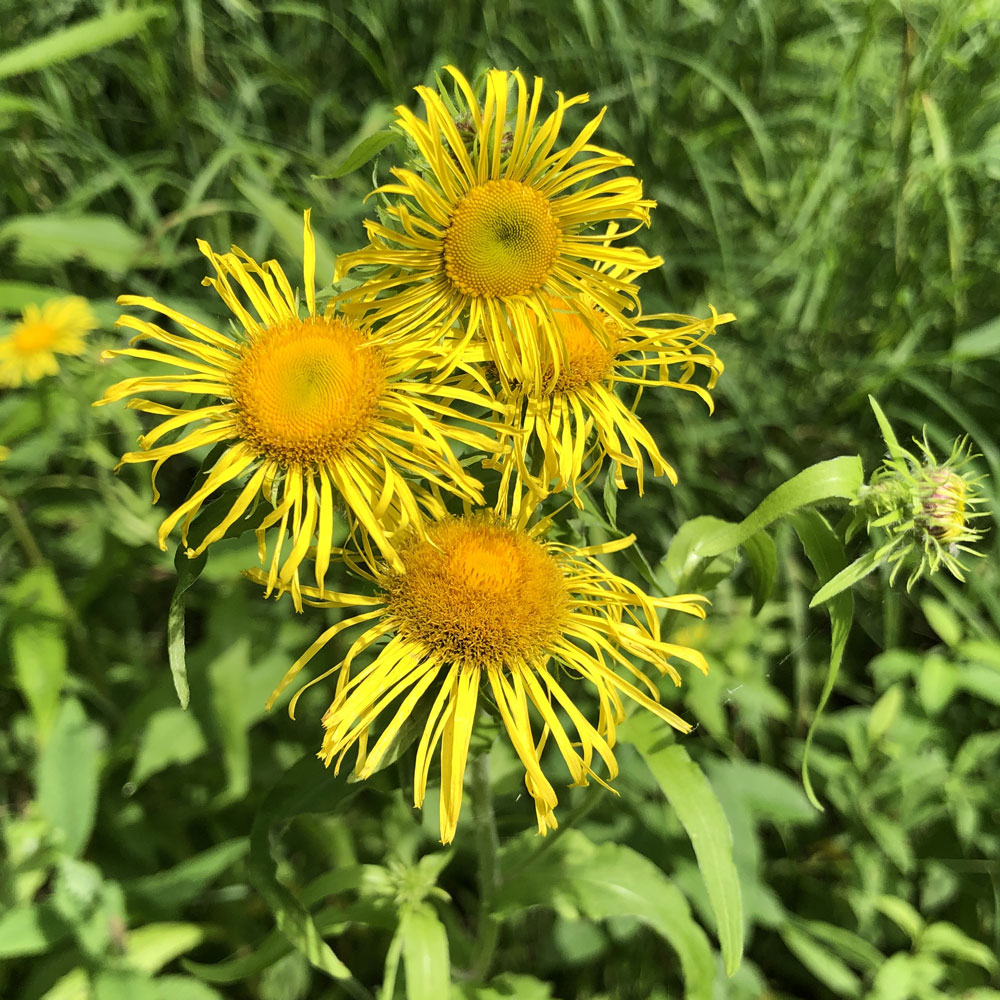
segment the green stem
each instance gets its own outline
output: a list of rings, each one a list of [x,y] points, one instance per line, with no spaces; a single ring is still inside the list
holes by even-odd
[[[485,981],[492,963],[499,937],[499,923],[493,914],[494,900],[500,884],[500,873],[498,863],[499,842],[493,804],[488,755],[482,753],[471,763],[471,803],[476,832],[476,846],[478,862],[479,918],[472,963],[468,971],[469,980]]]
[[[31,565],[37,567],[46,565],[46,560],[34,537],[28,524],[14,498],[0,485],[0,498],[5,504],[10,524],[19,543],[24,551],[28,561]]]

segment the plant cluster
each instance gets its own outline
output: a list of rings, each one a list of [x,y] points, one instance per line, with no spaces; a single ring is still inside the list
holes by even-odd
[[[93,13],[83,0],[5,12],[0,131],[0,994],[21,1000],[996,1000],[997,520],[995,3],[145,3]]]
[[[617,489],[630,468],[642,490],[644,460],[659,474],[674,474],[634,411],[643,389],[677,385],[709,395],[691,379],[703,367],[712,385],[722,365],[704,340],[732,315],[643,317],[636,278],[660,262],[625,241],[621,220],[647,223],[651,207],[637,178],[615,173],[632,161],[591,143],[604,110],[574,137],[561,134],[566,110],[585,99],[558,97],[555,111],[542,115],[543,81],[496,69],[485,74],[481,98],[458,69],[447,67],[456,91],[418,87],[425,118],[399,107],[396,126],[412,146],[408,166],[391,168],[395,182],[376,188],[384,221],[367,223],[370,246],[339,258],[338,276],[365,267],[372,273],[318,307],[311,213],[305,215],[302,289],[296,293],[279,263],[259,263],[237,247],[222,256],[201,245],[216,274],[206,280],[234,316],[234,334],[221,333],[154,300],[123,295],[120,304],[150,308],[184,327],[182,338],[147,320],[124,317],[118,325],[139,332],[129,348],[104,352],[182,370],[128,379],[107,389],[101,404],[129,398],[129,407],[165,417],[122,462],[153,462],[155,474],[168,459],[205,445],[214,447],[204,475],[158,529],[161,549],[179,522],[182,546],[206,503],[229,486],[215,505],[224,512],[185,553],[191,560],[254,517],[265,593],[290,591],[294,604],[365,609],[326,631],[292,667],[268,704],[334,636],[349,626],[369,623],[339,666],[336,694],[324,716],[323,760],[329,765],[357,747],[356,775],[366,778],[399,753],[397,736],[421,734],[415,764],[414,805],[423,805],[431,760],[441,751],[441,841],[455,838],[471,737],[483,686],[523,766],[541,834],[555,828],[557,795],[540,762],[549,739],[559,748],[574,785],[616,776],[615,730],[625,719],[623,694],[684,733],[691,727],[659,703],[657,687],[627,657],[635,656],[681,683],[672,656],[708,669],[701,654],[660,637],[660,611],[705,615],[698,595],[653,598],[606,569],[595,556],[627,547],[634,537],[583,547],[543,541],[554,517],[533,518],[538,507],[563,489],[582,508],[579,491],[611,460]],[[375,585],[375,594],[349,594],[326,584],[332,562]],[[572,692],[578,677],[596,687],[600,716],[588,721]],[[474,472],[477,463],[499,474],[490,502]],[[144,398],[165,391],[208,404],[178,407]],[[336,508],[345,512],[347,547],[334,546]],[[353,661],[388,639],[370,664]],[[315,585],[301,583],[300,572],[310,562]]]

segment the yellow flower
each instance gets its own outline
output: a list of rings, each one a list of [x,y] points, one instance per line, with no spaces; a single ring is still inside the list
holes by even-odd
[[[138,331],[135,341],[152,339],[180,353],[133,348],[105,352],[104,358],[125,355],[181,369],[184,373],[134,377],[110,387],[96,406],[147,392],[172,392],[188,397],[188,407],[171,406],[141,398],[130,400],[128,407],[168,418],[138,440],[143,450],[123,455],[122,463],[153,462],[154,498],[156,473],[167,459],[206,445],[224,447],[198,488],[163,521],[158,531],[161,549],[178,521],[185,546],[190,524],[211,495],[245,476],[227,513],[187,555],[193,559],[221,537],[261,497],[273,507],[257,528],[260,560],[267,565],[268,535],[274,535],[266,584],[291,590],[300,608],[299,568],[315,544],[315,580],[322,592],[333,539],[335,502],[342,502],[349,513],[349,529],[367,531],[386,560],[400,566],[391,535],[441,511],[440,489],[478,500],[479,484],[460,467],[447,438],[487,450],[491,447],[479,432],[444,425],[441,419],[456,415],[449,402],[467,398],[463,391],[417,381],[433,367],[420,354],[401,346],[372,344],[367,331],[337,316],[316,313],[315,244],[307,210],[304,225],[304,287],[307,315],[300,318],[298,300],[280,266],[272,260],[261,266],[237,248],[220,256],[201,240],[198,246],[216,269],[216,278],[206,278],[245,331],[235,337],[220,333],[150,298],[126,295],[118,303],[152,309],[177,322],[190,336],[177,336],[152,323],[126,315],[117,324]],[[432,492],[412,488],[407,475],[417,476],[431,485]],[[155,447],[164,437],[193,426],[184,436]],[[234,282],[252,306],[247,309],[237,292]],[[205,405],[195,405],[205,394],[213,399]]]
[[[84,336],[98,327],[98,323],[86,299],[77,296],[48,300],[40,307],[31,303],[23,309],[21,322],[15,325],[10,334],[0,340],[0,386],[18,387],[24,382],[34,382],[47,375],[57,374],[59,367],[56,354],[79,355],[85,351]]]
[[[441,750],[440,835],[445,844],[454,838],[462,801],[464,772],[479,700],[491,701],[526,772],[526,786],[534,801],[540,834],[556,827],[557,795],[542,766],[543,749],[551,736],[568,769],[573,785],[587,785],[589,777],[608,787],[618,772],[614,752],[617,725],[625,718],[622,696],[636,702],[679,731],[688,732],[691,726],[660,703],[656,684],[631,661],[639,659],[680,684],[671,656],[708,670],[698,651],[662,640],[657,612],[666,608],[704,617],[703,598],[693,594],[655,599],[608,570],[594,556],[629,546],[634,537],[581,549],[543,539],[549,520],[527,527],[533,505],[515,500],[510,518],[486,510],[441,519],[399,549],[402,571],[383,565],[372,570],[346,556],[350,566],[376,584],[376,596],[341,594],[309,604],[367,609],[327,629],[293,665],[269,699],[268,708],[301,670],[335,635],[353,626],[368,623],[342,661],[306,687],[338,671],[336,696],[323,718],[325,733],[319,757],[339,770],[346,752],[357,746],[355,772],[362,780],[377,770],[403,724],[417,714],[423,731],[416,750],[414,803],[423,804],[432,758]],[[596,724],[584,715],[573,694],[584,684],[593,686],[599,706]],[[373,658],[360,670],[353,666],[360,653],[372,650]],[[386,718],[369,749],[370,736],[383,713]],[[607,780],[595,774],[596,757],[606,768]]]
[[[484,337],[503,374],[528,364],[536,380],[541,379],[544,357],[526,357],[525,343],[535,343],[534,327],[539,324],[550,355],[559,356],[559,341],[549,296],[565,299],[602,341],[605,333],[589,307],[579,305],[581,297],[615,316],[638,307],[636,284],[594,267],[623,266],[638,275],[662,263],[637,248],[610,245],[635,231],[596,236],[588,230],[614,219],[631,219],[647,225],[654,202],[643,199],[640,180],[618,173],[633,162],[624,156],[591,144],[605,108],[566,145],[556,146],[566,110],[587,100],[587,94],[567,99],[558,93],[556,110],[540,122],[541,78],[530,89],[520,73],[492,70],[486,76],[484,101],[480,106],[466,77],[449,66],[465,107],[456,121],[440,93],[418,86],[427,117],[422,120],[402,106],[396,109],[398,127],[409,137],[422,159],[421,170],[392,169],[397,182],[379,187],[374,194],[399,197],[382,210],[392,225],[366,221],[370,246],[338,258],[338,277],[363,264],[380,268],[363,293],[345,292],[343,308],[379,322],[381,335],[434,341],[461,321],[465,332],[456,350],[469,341]],[[454,362],[456,354],[444,359],[445,367]]]
[[[508,402],[507,421],[510,445],[498,463],[503,470],[501,498],[515,476],[538,497],[570,488],[578,505],[577,489],[598,474],[607,456],[615,463],[614,474],[617,487],[624,490],[623,467],[635,470],[639,494],[643,493],[644,461],[648,459],[654,476],[665,475],[676,484],[676,473],[660,452],[652,435],[635,413],[644,388],[670,387],[695,392],[713,409],[710,391],[724,366],[705,342],[719,324],[733,321],[733,314],[718,315],[713,308],[711,317],[703,319],[677,314],[649,315],[632,327],[594,310],[607,332],[607,345],[561,299],[549,301],[565,356],[559,369],[551,359],[544,373],[542,390],[532,389],[530,382],[513,385],[500,397]],[[630,404],[623,401],[615,391],[619,385],[637,387]],[[691,380],[699,366],[708,370],[707,389]],[[532,468],[531,455],[538,450],[537,468]]]

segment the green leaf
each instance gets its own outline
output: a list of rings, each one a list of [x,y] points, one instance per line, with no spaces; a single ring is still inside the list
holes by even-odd
[[[0,312],[12,312],[20,310],[29,304],[40,304],[54,298],[64,297],[69,294],[65,290],[55,287],[16,281],[0,281]]]
[[[167,642],[168,660],[175,688],[181,707],[186,710],[190,699],[190,694],[186,671],[185,612],[185,594],[198,578],[207,563],[208,555],[207,551],[194,559],[188,559],[183,550],[179,545],[173,562],[177,573],[177,582],[169,605],[167,623]]]
[[[717,774],[728,772],[731,784],[739,790],[739,795],[750,807],[756,820],[765,820],[777,823],[807,823],[816,820],[816,813],[804,794],[800,783],[781,771],[763,764],[741,759],[733,759],[709,767],[709,773],[714,783]]]
[[[963,630],[960,620],[950,606],[929,596],[920,600],[920,605],[928,623],[946,645],[952,648],[956,647],[961,641],[963,637]]]
[[[938,1000],[943,996],[947,996],[934,988],[945,973],[945,965],[930,954],[911,954],[901,951],[888,957],[876,974],[866,995],[865,1000]],[[962,995],[965,1000],[964,990]]]
[[[964,778],[987,763],[994,756],[1000,753],[1000,732],[994,732],[974,733],[964,740],[954,757],[952,768],[952,776],[959,778]]]
[[[605,476],[603,491],[603,500],[605,512],[609,523],[613,529],[617,529],[618,491],[615,484],[613,470],[609,470]]]
[[[1000,671],[996,667],[979,664],[970,663],[962,665],[959,674],[959,681],[964,690],[984,700],[996,705],[1000,705]]]
[[[650,713],[642,712],[631,716],[620,730],[621,738],[633,744],[643,757],[682,824],[692,844],[716,920],[717,931],[727,974],[732,977],[739,966],[743,951],[742,898],[738,874],[733,858],[732,834],[725,814],[707,778],[681,745],[664,742],[664,724]]]
[[[127,926],[125,898],[120,885],[115,881],[105,879],[101,870],[95,864],[63,855],[58,860],[51,898],[52,906],[72,929],[81,953],[89,962],[100,961],[112,945],[112,928]]]
[[[157,977],[153,981],[155,1000],[225,1000],[219,992],[193,978],[175,975]]]
[[[950,352],[950,357],[957,360],[974,359],[984,357],[995,358],[1000,351],[1000,317],[996,317],[980,326],[963,334],[955,339]]]
[[[861,460],[856,456],[844,456],[810,466],[774,490],[742,521],[735,525],[726,523],[716,531],[704,536],[693,553],[700,558],[710,558],[736,547],[775,521],[804,506],[832,499],[854,499],[864,482]]]
[[[915,943],[924,929],[924,921],[918,911],[907,901],[898,897],[887,895],[878,895],[872,901],[872,905],[902,929]]]
[[[212,882],[246,854],[249,848],[249,838],[241,837],[218,844],[184,861],[169,869],[134,881],[125,885],[126,892],[130,900],[140,900],[159,909],[176,910],[199,897]]]
[[[147,925],[128,931],[125,957],[128,963],[141,973],[153,974],[169,962],[200,944],[206,932],[196,924],[167,922]],[[43,1000],[94,1000],[89,984],[89,976],[83,968],[76,968],[64,976],[44,996]],[[168,1000],[161,996],[156,1000]]]
[[[518,875],[503,881],[496,899],[496,913],[502,917],[535,905],[579,911],[591,919],[633,916],[653,929],[668,942],[680,958],[687,1000],[713,1000],[714,964],[711,947],[701,927],[692,919],[686,898],[655,864],[630,848],[612,843],[595,845],[580,832],[570,829],[543,851],[534,848],[535,838],[517,840],[501,851],[501,871],[515,870]]]
[[[293,951],[293,947],[281,931],[275,931],[253,947],[248,955],[242,949],[231,958],[217,963],[197,963],[186,959],[183,963],[185,968],[206,981],[222,984],[237,982],[259,974]],[[347,868],[339,868],[318,877],[303,888],[300,898],[303,905],[308,907],[327,897],[340,895],[347,891],[358,889],[374,866],[354,866]],[[350,908],[340,905],[318,913],[314,922],[323,931],[328,916],[341,924],[350,917]],[[397,924],[393,918],[390,928]]]
[[[31,709],[37,728],[39,742],[43,745],[47,742],[58,714],[61,694],[67,672],[67,657],[64,630],[65,605],[59,584],[51,568],[47,566],[38,566],[27,570],[7,593],[11,605],[16,610],[12,617],[9,638],[10,653],[17,685]]]
[[[189,960],[183,960],[181,965],[189,972],[208,982],[223,984],[238,982],[259,974],[293,951],[293,947],[285,935],[276,930],[270,934],[261,942],[253,946],[249,953],[240,952],[229,959],[214,963],[200,963]]]
[[[28,113],[43,116],[47,109],[43,102],[0,91],[0,128],[7,124],[2,118],[13,114]],[[2,292],[0,292],[0,299],[2,299]]]
[[[127,954],[132,964],[139,969],[148,973],[155,973],[179,956],[191,950],[204,940],[206,932],[201,926],[192,923],[172,922],[164,922],[144,925],[129,932]]]
[[[704,515],[685,521],[678,530],[671,542],[663,563],[676,586],[680,590],[686,590],[685,582],[691,579],[700,559],[700,549],[707,539],[734,527],[733,523],[708,515]]]
[[[450,970],[448,940],[445,928],[430,905],[426,903],[405,905],[401,910],[398,934],[402,940],[402,952],[406,981],[406,995],[409,1000],[440,1000],[448,995],[450,980]]]
[[[843,593],[855,584],[875,570],[899,543],[899,539],[893,538],[877,550],[870,550],[829,579],[820,588],[810,601],[810,607],[816,607]]]
[[[0,915],[0,959],[41,954],[51,949],[70,934],[69,928],[47,902],[36,905],[25,905],[12,908]]]
[[[312,970],[303,956],[297,952],[292,951],[269,967],[261,976],[258,989],[260,1000],[305,1000],[309,996],[312,977]]]
[[[868,735],[869,743],[873,745],[879,741],[891,727],[898,716],[903,704],[904,693],[902,687],[897,683],[888,688],[872,707],[868,719]]]
[[[824,921],[814,920],[796,920],[796,926],[816,940],[828,946],[839,954],[841,958],[855,968],[867,973],[875,973],[885,960],[885,956],[865,938],[850,930]]]
[[[492,979],[488,985],[463,984],[454,988],[450,998],[460,997],[466,1000],[552,1000],[551,985],[531,976],[508,973],[504,973]]]
[[[886,416],[873,396],[869,395],[868,400],[872,408],[879,426],[882,436],[891,457],[895,460],[905,461],[905,455]]]
[[[207,670],[211,691],[213,715],[222,744],[222,759],[227,781],[224,797],[225,801],[237,801],[245,795],[250,785],[250,747],[248,727],[250,721],[244,702],[247,691],[247,667],[252,653],[248,636],[241,636],[212,661]]]
[[[838,995],[848,997],[857,997],[861,995],[862,983],[859,977],[842,961],[812,937],[791,924],[786,924],[780,930],[781,937],[789,949],[813,974],[819,982]]]
[[[756,615],[768,600],[772,592],[777,570],[777,553],[773,540],[765,531],[754,534],[741,545],[753,572],[752,604],[751,613]]]
[[[919,941],[919,950],[952,956],[978,965],[992,973],[998,969],[998,958],[988,946],[970,937],[953,924],[948,922],[935,922],[924,929]]]
[[[115,216],[100,214],[64,214],[50,212],[43,215],[23,215],[12,218],[0,227],[0,245],[10,241],[17,242],[17,257],[25,264],[50,268],[80,257],[93,268],[117,277],[122,276],[147,253],[147,241]]]
[[[137,787],[142,785],[148,778],[175,764],[185,764],[195,759],[205,751],[207,746],[198,721],[192,714],[181,708],[174,706],[152,713],[141,737],[130,779]]]
[[[273,912],[279,929],[314,967],[340,981],[341,985],[354,996],[365,996],[366,992],[354,980],[350,971],[322,938],[302,900],[276,878],[276,860],[271,853],[274,827],[293,817],[312,812],[330,812],[342,808],[358,791],[357,786],[349,786],[343,777],[333,775],[314,756],[308,756],[288,770],[266,797],[254,821],[250,839],[249,873],[251,881]]]
[[[92,1000],[157,1000],[156,988],[152,979],[139,972],[123,969],[107,969],[97,973],[92,984]]]
[[[967,225],[963,216],[962,203],[956,187],[951,138],[943,114],[931,93],[924,91],[921,95],[921,101],[925,114],[935,164],[939,170],[939,190],[945,211],[951,276],[954,288],[953,295],[956,317],[960,321],[964,318],[965,306],[962,287],[967,238]]]
[[[809,757],[813,739],[824,709],[836,682],[847,641],[853,624],[854,606],[853,597],[848,590],[828,601],[827,610],[831,623],[830,657],[824,686],[806,737],[802,765],[802,780],[807,795],[814,806],[822,811],[823,807],[813,789],[809,773]],[[791,523],[818,578],[825,581],[836,575],[846,560],[841,542],[824,517],[814,510],[799,511],[792,519]]]
[[[931,716],[938,714],[945,708],[961,685],[962,668],[941,656],[931,653],[924,657],[923,662],[917,676],[917,687],[921,704],[927,714]]]
[[[735,523],[708,516],[697,517],[684,523],[672,541],[665,560],[665,566],[677,590],[708,589],[708,575],[699,563],[741,546],[752,546],[747,554],[752,563],[756,560],[754,602],[769,592],[773,571],[769,566],[771,554],[766,551],[767,542],[751,540],[775,521],[805,506],[831,499],[853,499],[863,484],[863,471],[858,457],[846,456],[810,466],[771,492],[758,507],[741,522]]]
[[[67,698],[62,704],[51,739],[41,752],[36,765],[36,778],[38,790],[38,804],[40,811],[62,835],[62,848],[65,853],[74,857],[83,852],[92,830],[96,811],[99,775],[102,762],[101,746],[104,738],[103,730],[89,721],[79,701]]]
[[[117,9],[103,16],[88,19],[40,38],[0,55],[0,79],[46,68],[132,37],[143,28],[148,21],[165,13],[167,8],[160,6],[149,6],[142,9],[125,10]]]
[[[327,180],[338,179],[348,175],[367,163],[388,146],[402,141],[402,135],[395,130],[385,129],[368,136],[357,144],[328,174],[320,175],[314,175],[313,180]]]
[[[93,1000],[223,1000],[220,993],[204,983],[189,977],[175,975],[152,978],[139,972],[121,969],[106,969],[98,974],[93,985]]]

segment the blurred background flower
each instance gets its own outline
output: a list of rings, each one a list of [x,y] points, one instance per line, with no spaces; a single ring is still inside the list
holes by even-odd
[[[10,333],[0,339],[0,386],[17,387],[57,373],[59,369],[58,355],[82,355],[86,349],[85,336],[99,326],[88,301],[78,295],[45,301],[41,306],[30,304],[24,307],[21,321],[14,326]]]

